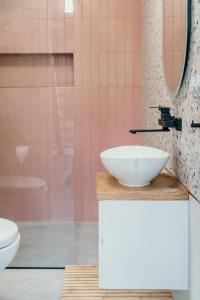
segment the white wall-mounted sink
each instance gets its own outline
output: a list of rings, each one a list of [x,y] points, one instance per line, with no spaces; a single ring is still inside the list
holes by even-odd
[[[105,167],[121,184],[132,187],[139,187],[148,185],[160,172],[166,165],[169,158],[169,154],[162,150],[156,148],[141,146],[122,146],[120,147],[113,148],[103,151],[100,155],[101,161]]]

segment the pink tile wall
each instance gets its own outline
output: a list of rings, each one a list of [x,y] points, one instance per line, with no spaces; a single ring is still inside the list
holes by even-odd
[[[0,181],[2,176],[24,176],[40,178],[46,181],[47,185],[47,190],[43,189],[40,193],[34,194],[28,192],[24,194],[14,193],[0,193],[0,215],[15,220],[27,220],[31,221],[38,220],[69,220],[73,219],[73,187],[72,183],[73,163],[73,145],[74,123],[73,125],[74,114],[73,87],[31,87],[24,87],[22,88],[0,88],[0,118],[1,122],[0,131]],[[23,161],[20,161],[16,153],[16,147],[27,146],[27,154]]]
[[[137,128],[142,126],[142,96],[141,73],[141,1],[137,0],[79,0],[75,1],[74,28],[74,48],[75,104],[75,161],[74,174],[75,200],[76,206],[75,213],[76,219],[86,221],[95,221],[97,217],[96,184],[96,172],[103,169],[99,157],[100,152],[106,148],[129,144],[142,144],[141,136],[133,136],[128,133],[129,128]]]
[[[141,135],[131,136],[128,129],[141,127],[143,122],[142,109],[141,55],[141,0],[74,0],[74,14],[64,13],[64,0],[15,0],[10,7],[10,1],[5,0],[0,2],[0,53],[4,54],[29,53],[74,53],[74,75],[71,63],[62,58],[57,60],[53,73],[56,78],[55,82],[46,80],[46,72],[52,72],[50,61],[42,63],[41,56],[29,56],[29,72],[24,73],[24,64],[15,65],[17,61],[12,54],[10,61],[6,55],[0,57],[0,81],[0,104],[0,176],[32,176],[44,179],[47,183],[48,189],[33,199],[29,196],[25,199],[21,199],[15,195],[3,197],[0,193],[0,212],[2,216],[20,220],[62,220],[97,221],[96,182],[96,172],[103,170],[99,157],[100,152],[107,148],[121,145],[142,143]],[[28,153],[24,161],[20,162],[16,155],[16,146],[28,146]]]
[[[15,0],[11,1],[3,0],[0,3],[0,26],[1,30],[0,41],[0,53],[62,53],[64,52],[73,53],[73,17],[69,14],[65,13],[65,0]]]

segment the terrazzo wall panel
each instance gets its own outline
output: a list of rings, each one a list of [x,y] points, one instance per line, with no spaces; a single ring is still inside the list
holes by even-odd
[[[200,25],[199,21],[200,17],[200,2],[197,0],[192,1],[192,23],[191,42],[189,58],[187,69],[184,81],[178,97],[174,97],[170,96],[167,90],[165,82],[163,69],[162,42],[162,0],[143,0],[143,24],[144,28],[143,37],[143,41],[144,47],[143,52],[144,56],[143,58],[144,110],[145,127],[150,128],[158,128],[157,121],[160,115],[158,111],[149,109],[150,106],[156,106],[160,105],[172,107],[172,114],[183,118],[183,131],[179,132],[171,131],[170,133],[148,134],[144,134],[144,144],[163,149],[170,153],[170,159],[167,167],[187,186],[192,195],[190,201],[190,288],[189,292],[174,292],[174,299],[189,300],[198,300],[200,297],[200,273],[197,267],[200,263],[198,251],[199,247],[199,238],[200,230],[198,216],[200,212],[200,133],[199,129],[191,129],[191,120],[200,121],[200,99],[195,99],[192,92],[191,80],[193,75],[200,74]],[[168,1],[173,5],[173,0]]]
[[[192,30],[190,52],[186,76],[179,94],[176,98],[170,96],[167,90],[165,82],[163,69],[162,42],[162,1],[156,0],[148,1],[143,1],[144,17],[144,62],[143,67],[144,79],[144,112],[145,126],[150,128],[158,126],[157,121],[159,117],[158,110],[149,109],[149,106],[162,105],[171,107],[172,113],[183,119],[183,132],[178,132],[172,131],[171,133],[159,134],[148,134],[144,135],[144,140],[145,144],[153,145],[164,149],[170,153],[170,160],[168,166],[180,179],[189,189],[193,195],[200,199],[200,182],[199,178],[200,172],[200,134],[199,130],[192,129],[190,125],[193,119],[199,122],[200,118],[200,99],[195,99],[192,92],[191,80],[193,75],[200,73],[200,61],[199,57],[200,45],[200,27],[199,23],[200,11],[200,5],[199,1],[194,0],[193,7]]]

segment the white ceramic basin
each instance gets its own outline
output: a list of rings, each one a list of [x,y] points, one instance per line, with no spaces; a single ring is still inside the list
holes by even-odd
[[[169,154],[162,150],[155,148],[148,147],[142,146],[123,146],[109,149],[104,151],[100,154],[101,160],[106,169],[122,184],[127,186],[134,187],[146,186],[156,177],[165,166],[169,158]]]

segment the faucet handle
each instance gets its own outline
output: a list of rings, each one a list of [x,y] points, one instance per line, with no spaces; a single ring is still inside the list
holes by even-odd
[[[158,106],[154,106],[156,107],[153,106],[148,108],[154,109],[157,109],[161,111],[162,112],[169,112],[170,111],[170,107],[166,107],[160,105]]]
[[[195,123],[193,119],[191,126],[193,128],[200,128],[200,123]]]
[[[171,108],[161,106],[162,105],[156,106],[155,107],[153,106],[148,108],[155,109],[157,109],[162,112],[166,112],[166,110],[169,111],[170,109]]]

